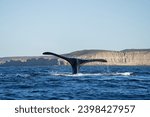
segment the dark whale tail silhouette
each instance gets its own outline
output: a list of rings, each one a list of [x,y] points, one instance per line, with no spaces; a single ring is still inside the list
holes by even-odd
[[[60,55],[50,52],[44,52],[43,55],[53,55],[63,59],[69,62],[72,67],[72,72],[73,74],[77,74],[79,71],[81,65],[89,62],[107,62],[107,60],[103,59],[85,59],[71,58]]]

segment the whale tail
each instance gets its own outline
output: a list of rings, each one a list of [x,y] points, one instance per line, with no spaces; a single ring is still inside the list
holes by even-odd
[[[43,55],[54,55],[55,56],[63,59],[70,63],[70,64],[72,68],[72,72],[73,74],[77,74],[79,71],[81,65],[89,62],[107,62],[107,60],[103,59],[85,59],[71,58],[60,55],[50,52],[44,52]]]

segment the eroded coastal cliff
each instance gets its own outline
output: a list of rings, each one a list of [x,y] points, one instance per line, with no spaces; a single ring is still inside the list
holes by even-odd
[[[88,65],[130,65],[150,65],[150,49],[128,49],[126,50],[118,51],[100,50],[86,50],[76,51],[71,53],[65,54],[63,54],[64,56],[81,58],[86,59],[98,59],[100,58],[105,59],[109,62],[105,63],[96,62],[86,64]],[[0,60],[0,66],[31,66],[40,65],[38,66],[45,65],[68,65],[68,62],[59,58],[52,56],[37,56],[33,57],[1,57]]]

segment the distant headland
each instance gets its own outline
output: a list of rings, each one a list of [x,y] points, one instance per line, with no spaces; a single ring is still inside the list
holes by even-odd
[[[87,65],[124,65],[128,66],[135,65],[150,65],[150,49],[127,49],[120,51],[102,50],[82,50],[69,53],[65,54],[62,55],[70,57],[76,57],[86,59],[97,59],[102,58],[100,59],[105,59],[109,62],[105,63],[96,62],[92,63],[88,63]],[[32,56],[34,57],[26,56],[27,57],[21,56],[23,57],[1,57],[0,60],[0,67],[11,66],[38,66],[55,65],[68,65],[68,62],[65,61],[59,58],[52,56]]]

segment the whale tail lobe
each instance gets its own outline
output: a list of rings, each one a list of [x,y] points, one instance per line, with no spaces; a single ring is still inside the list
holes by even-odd
[[[55,56],[63,59],[70,63],[70,64],[72,68],[72,72],[73,74],[77,74],[79,72],[80,68],[81,65],[89,62],[107,62],[107,60],[103,59],[83,59],[73,58],[67,57],[60,55],[50,52],[44,52],[43,55],[54,55]]]

